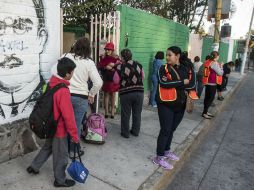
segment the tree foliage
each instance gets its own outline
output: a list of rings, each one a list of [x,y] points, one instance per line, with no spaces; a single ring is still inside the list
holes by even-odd
[[[83,27],[88,30],[90,26],[90,15],[92,14],[96,14],[109,12],[115,10],[116,5],[116,1],[112,0],[61,0],[61,6],[63,9],[63,21],[65,26],[79,26]]]
[[[204,17],[205,13],[207,9],[208,0],[146,0],[61,0],[61,5],[64,11],[64,25],[69,25],[82,26],[88,29],[89,27],[90,15],[95,14],[109,12],[115,10],[117,4],[126,4],[133,8],[137,8],[162,17],[176,21],[185,25],[189,26],[191,31],[193,30],[198,32],[202,25],[202,21]]]

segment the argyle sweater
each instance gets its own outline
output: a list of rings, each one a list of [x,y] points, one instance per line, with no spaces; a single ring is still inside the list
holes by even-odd
[[[113,80],[120,83],[119,95],[120,95],[132,92],[144,92],[143,80],[144,78],[144,73],[142,65],[136,61],[127,61],[129,62],[119,65],[118,66],[116,70],[118,72],[116,73],[119,77],[119,80]]]

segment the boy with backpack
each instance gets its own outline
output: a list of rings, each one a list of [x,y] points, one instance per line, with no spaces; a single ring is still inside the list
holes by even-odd
[[[49,88],[51,89],[57,85],[61,84],[65,87],[58,88],[58,90],[54,92],[53,97],[53,111],[54,119],[57,123],[56,131],[53,138],[47,138],[44,145],[40,151],[31,164],[27,169],[28,173],[38,174],[39,170],[42,166],[47,160],[52,153],[53,155],[53,167],[54,175],[55,179],[54,184],[55,187],[70,187],[75,185],[75,181],[70,179],[66,179],[66,175],[65,171],[68,163],[68,155],[67,134],[69,134],[72,139],[73,143],[78,143],[78,133],[75,120],[74,113],[71,101],[71,97],[70,92],[67,86],[70,86],[69,80],[71,79],[74,70],[76,66],[74,62],[70,59],[66,57],[62,57],[58,62],[57,67],[57,75],[53,75],[49,82]]]

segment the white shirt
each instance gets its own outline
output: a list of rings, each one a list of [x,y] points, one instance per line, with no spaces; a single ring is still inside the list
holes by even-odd
[[[201,62],[194,62],[194,71],[197,73],[198,72],[200,67],[201,67],[203,63]]]
[[[101,87],[103,83],[103,82],[99,74],[95,64],[91,59],[83,59],[79,57],[74,58],[74,54],[69,53],[65,55],[64,56],[73,60],[76,65],[73,75],[70,81],[70,85],[69,88],[71,93],[89,96],[93,97],[97,94]],[[56,74],[57,72],[57,64],[51,69],[52,74]],[[88,88],[88,83],[87,83],[89,79],[91,80],[93,85],[89,92]]]

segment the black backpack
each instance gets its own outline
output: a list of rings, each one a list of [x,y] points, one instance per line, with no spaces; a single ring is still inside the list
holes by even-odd
[[[64,83],[60,83],[50,89],[49,85],[47,85],[47,88],[45,92],[39,99],[35,105],[29,117],[29,120],[30,128],[40,139],[44,139],[53,138],[56,132],[56,127],[61,116],[61,114],[57,120],[54,120],[53,107],[53,96],[55,92],[61,88],[68,88]]]

